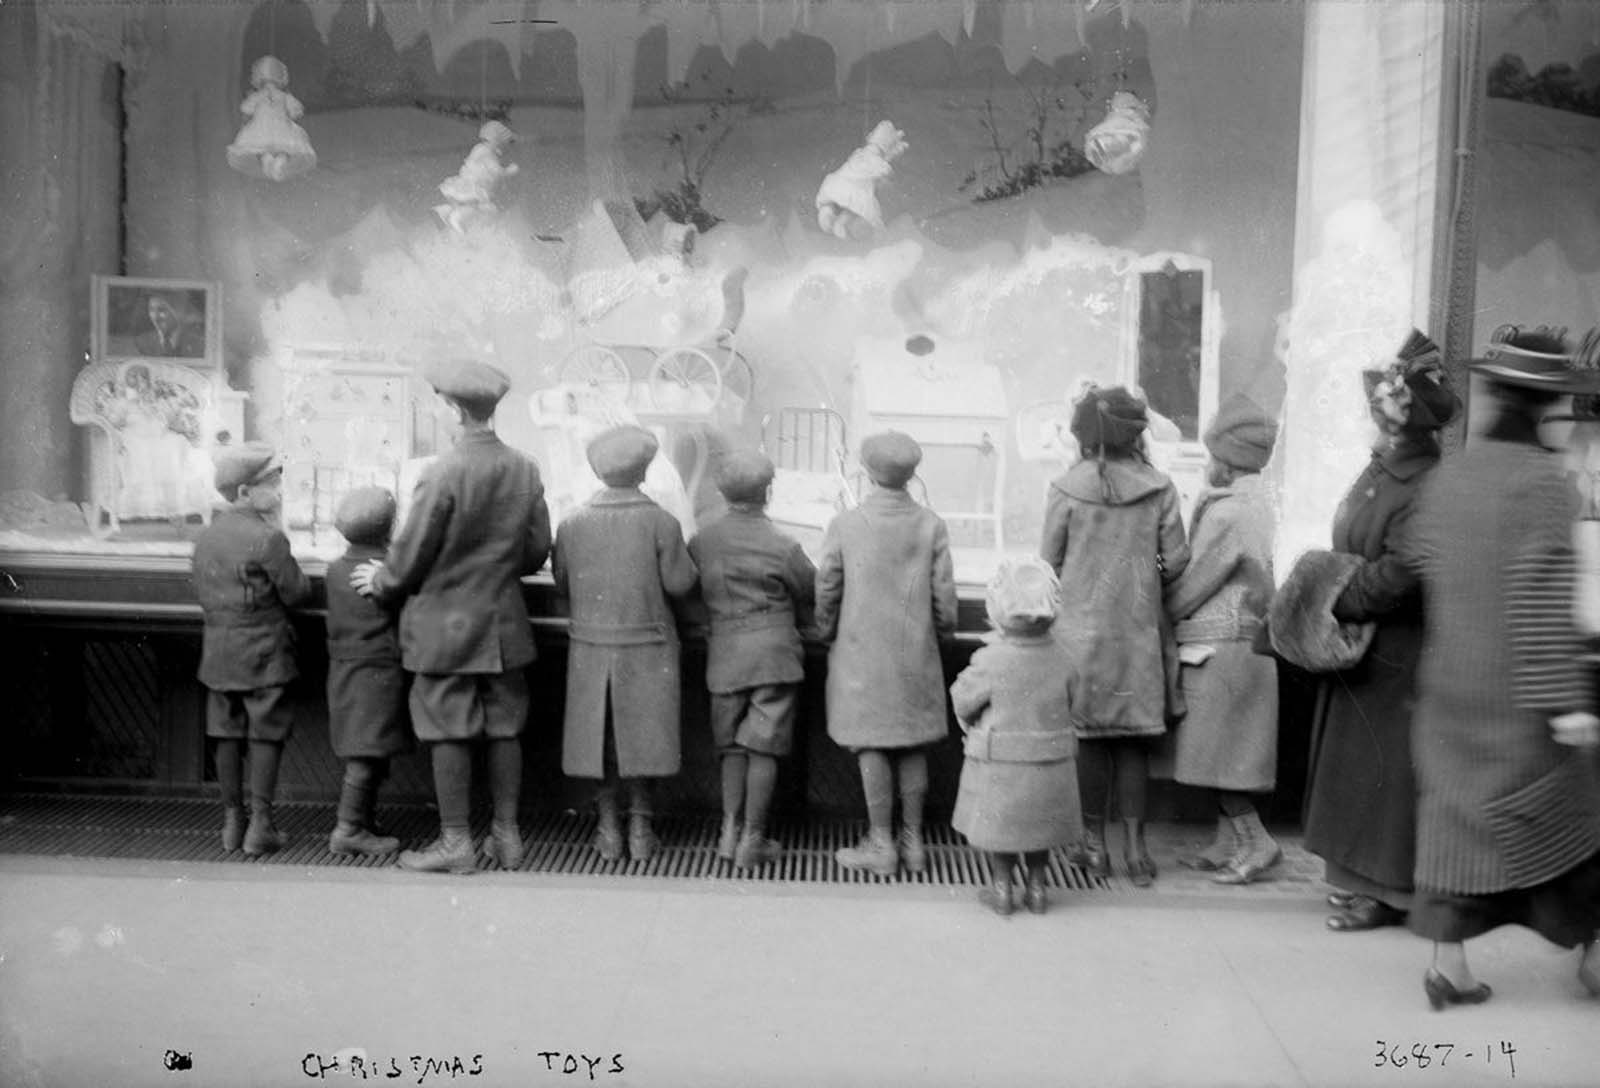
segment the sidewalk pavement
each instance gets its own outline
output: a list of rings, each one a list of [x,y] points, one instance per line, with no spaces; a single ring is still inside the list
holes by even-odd
[[[1159,892],[1057,891],[1048,914],[996,918],[975,904],[972,891],[899,884],[848,886],[501,873],[457,877],[362,869],[0,856],[0,1084],[230,1087],[380,1080],[390,1084],[719,1086],[1262,1085],[1594,1085],[1600,1082],[1600,1003],[1586,998],[1575,978],[1576,955],[1509,928],[1472,943],[1473,966],[1496,990],[1488,1005],[1430,1012],[1421,987],[1429,945],[1400,929],[1341,935],[1324,929],[1321,889],[1296,882],[1201,894],[1199,878],[1163,871]]]

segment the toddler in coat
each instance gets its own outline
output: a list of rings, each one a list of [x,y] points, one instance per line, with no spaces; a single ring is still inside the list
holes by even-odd
[[[198,678],[207,690],[206,735],[215,740],[216,769],[223,803],[222,845],[225,851],[243,850],[251,856],[279,851],[288,840],[274,824],[272,811],[283,747],[294,725],[287,687],[298,676],[294,632],[287,610],[308,598],[310,587],[280,526],[282,466],[271,447],[254,442],[220,448],[216,456],[215,487],[231,505],[219,510],[195,541],[191,571],[205,622]],[[243,803],[244,746],[249,743],[251,814],[246,828]]]
[[[952,825],[987,856],[992,883],[979,891],[980,902],[1004,917],[1014,908],[1012,873],[1020,859],[1026,864],[1022,901],[1031,912],[1043,913],[1048,905],[1043,876],[1050,848],[1076,841],[1082,832],[1076,767],[1077,739],[1070,720],[1069,678],[1050,633],[1060,587],[1053,572],[1042,560],[1031,558],[1004,561],[987,588],[987,614],[999,636],[977,651],[950,689],[955,714],[964,734],[965,759]]]
[[[596,797],[599,821],[595,844],[605,861],[622,857],[623,843],[617,795],[619,780],[627,783],[630,811],[627,848],[634,860],[648,860],[659,845],[652,826],[651,779],[678,774],[681,764],[680,721],[680,644],[673,602],[690,596],[698,578],[676,519],[639,490],[659,444],[651,431],[624,425],[599,434],[586,448],[588,462],[605,486],[563,521],[557,531],[553,561],[555,588],[570,604],[570,633],[562,765],[567,776],[599,781]]]
[[[927,862],[921,829],[928,782],[926,747],[946,736],[949,721],[940,646],[955,634],[957,605],[947,527],[942,519],[911,497],[906,488],[923,456],[920,446],[907,434],[889,431],[865,439],[859,457],[873,485],[857,507],[837,515],[826,530],[817,577],[816,605],[818,633],[830,646],[826,701],[829,737],[857,755],[868,810],[869,830],[859,845],[838,850],[836,858],[843,867],[892,877],[903,860],[909,872],[922,872]],[[901,807],[901,832],[897,843],[892,822],[897,782]]]
[[[725,515],[703,528],[689,543],[689,553],[699,571],[703,598],[709,617],[707,685],[711,701],[711,724],[721,764],[723,816],[717,854],[740,868],[760,867],[775,859],[778,846],[764,834],[776,780],[777,758],[790,754],[799,687],[804,675],[800,628],[809,624],[814,598],[816,568],[798,543],[778,530],[764,513],[775,472],[773,462],[761,452],[740,450],[727,453],[717,468],[716,483],[729,507]]]
[[[399,840],[377,831],[375,813],[378,790],[388,775],[390,758],[408,747],[405,676],[402,668],[398,632],[398,610],[357,592],[351,584],[351,574],[360,563],[382,560],[390,541],[396,514],[396,498],[383,487],[363,487],[346,494],[335,511],[335,526],[349,544],[345,553],[328,564],[326,579],[326,622],[328,657],[327,696],[331,748],[346,763],[335,828],[328,839],[332,854],[384,855],[398,850]]]

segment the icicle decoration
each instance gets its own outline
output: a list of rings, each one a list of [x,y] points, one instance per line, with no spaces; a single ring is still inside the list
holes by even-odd
[[[252,66],[252,91],[239,107],[248,119],[227,149],[227,159],[232,168],[247,175],[282,181],[315,168],[317,156],[304,129],[296,121],[305,113],[299,100],[287,90],[289,76],[286,66],[274,56],[259,57]]]
[[[1085,139],[1084,154],[1094,166],[1107,174],[1118,175],[1127,173],[1137,166],[1146,150],[1150,131],[1148,106],[1135,94],[1125,91],[1114,92],[1104,119],[1090,130]]]

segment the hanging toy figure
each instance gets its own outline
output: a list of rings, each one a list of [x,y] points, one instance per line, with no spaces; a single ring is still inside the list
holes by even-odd
[[[1136,95],[1126,91],[1117,91],[1112,97],[1104,119],[1090,130],[1085,139],[1084,155],[1095,167],[1108,174],[1119,175],[1133,170],[1142,158],[1147,146],[1150,130],[1150,107]]]
[[[904,133],[887,120],[883,120],[873,129],[865,145],[855,150],[841,167],[826,176],[818,190],[815,201],[819,225],[824,231],[844,240],[864,238],[884,226],[876,191],[877,185],[892,174],[891,163],[907,149]]]
[[[502,156],[508,145],[516,140],[515,134],[502,122],[490,120],[479,131],[479,141],[468,154],[457,174],[443,181],[438,188],[448,202],[434,206],[435,213],[455,231],[462,232],[471,219],[480,215],[492,215],[499,210],[495,202],[496,190],[503,179],[516,175],[519,171],[518,165],[502,163]]]
[[[252,91],[241,104],[241,112],[249,117],[226,152],[230,167],[243,173],[276,181],[282,181],[312,169],[316,165],[317,156],[304,129],[296,122],[304,113],[303,104],[287,90],[289,76],[286,65],[271,55],[258,58],[252,67]]]

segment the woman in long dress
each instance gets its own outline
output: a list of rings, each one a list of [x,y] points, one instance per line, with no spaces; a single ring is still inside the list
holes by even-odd
[[[1422,643],[1423,606],[1417,575],[1400,558],[1418,490],[1440,461],[1437,431],[1452,419],[1460,404],[1443,376],[1438,348],[1424,335],[1416,332],[1386,368],[1370,372],[1369,411],[1381,432],[1371,460],[1339,505],[1332,531],[1333,551],[1357,556],[1363,561],[1334,604],[1333,615],[1340,622],[1376,624],[1372,645],[1357,666],[1327,677],[1321,689],[1310,746],[1304,822],[1306,848],[1324,860],[1326,881],[1334,887],[1326,926],[1336,931],[1358,931],[1404,923],[1413,891],[1415,791],[1409,733],[1415,694],[1415,674]]]
[[[1496,415],[1486,431],[1446,463],[1423,491],[1407,558],[1422,572],[1427,597],[1427,632],[1413,736],[1418,786],[1416,899],[1408,925],[1436,943],[1423,986],[1434,1009],[1486,1001],[1491,989],[1472,975],[1464,943],[1502,924],[1522,924],[1562,947],[1583,946],[1577,977],[1591,995],[1600,996],[1600,787],[1589,759],[1600,733],[1593,710],[1593,677],[1572,615],[1575,563],[1571,538],[1578,500],[1559,455],[1540,445],[1537,425],[1559,395],[1600,393],[1600,373],[1568,370],[1559,337],[1515,332],[1486,359],[1474,361]]]

